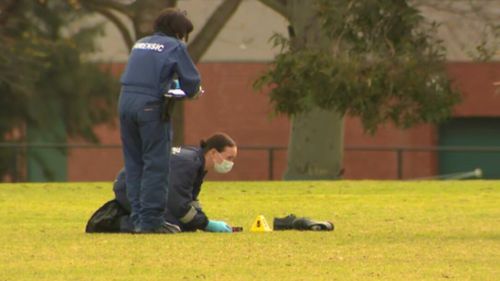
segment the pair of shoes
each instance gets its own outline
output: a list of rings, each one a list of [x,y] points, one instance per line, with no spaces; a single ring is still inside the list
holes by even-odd
[[[151,229],[141,229],[137,232],[135,233],[146,234],[150,233],[153,234],[172,234],[181,232],[181,230],[179,226],[167,222],[163,222],[159,227]]]

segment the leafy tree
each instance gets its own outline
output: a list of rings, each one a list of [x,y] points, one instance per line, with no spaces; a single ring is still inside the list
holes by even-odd
[[[67,26],[85,14],[71,1],[38,1],[20,0],[18,1],[6,1],[1,4],[0,25],[0,62],[0,89],[2,93],[0,107],[0,140],[6,141],[51,142],[64,143],[67,137],[80,137],[90,141],[98,141],[93,129],[96,124],[110,122],[114,119],[118,89],[115,79],[96,64],[84,60],[84,56],[96,50],[93,41],[101,32],[101,26],[92,26],[71,32]],[[64,151],[42,150],[29,151],[27,160],[29,165],[38,176],[53,179],[64,180],[65,168]],[[5,174],[12,165],[14,151],[2,149],[0,153],[4,154],[0,159],[0,174]],[[56,163],[47,163],[54,157],[62,161],[54,170]],[[16,139],[12,133],[18,131],[26,132]]]
[[[288,169],[285,175],[286,179],[319,179],[336,178],[339,174],[342,160],[343,118],[345,114],[359,117],[366,131],[373,134],[382,123],[391,122],[400,128],[407,128],[422,123],[439,122],[450,116],[452,107],[460,101],[459,93],[453,89],[444,69],[445,50],[441,42],[435,38],[436,24],[426,22],[419,11],[405,1],[393,0],[321,0],[313,1],[290,0],[264,1],[289,19],[291,28],[290,39],[280,35],[274,35],[274,43],[283,50],[275,59],[269,71],[257,80],[255,86],[260,89],[265,85],[271,85],[270,100],[277,113],[290,116],[292,120],[292,129],[288,154]]]

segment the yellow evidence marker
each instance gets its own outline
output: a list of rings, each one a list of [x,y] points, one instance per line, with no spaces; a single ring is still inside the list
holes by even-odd
[[[272,230],[263,215],[258,215],[260,216],[257,216],[254,222],[251,227],[250,231],[253,232],[271,232]]]

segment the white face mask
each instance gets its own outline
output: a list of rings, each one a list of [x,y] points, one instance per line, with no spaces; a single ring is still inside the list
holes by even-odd
[[[224,160],[220,163],[214,163],[214,169],[216,172],[224,174],[230,172],[234,164],[234,162],[223,159]],[[219,156],[223,157],[221,155],[219,152]]]

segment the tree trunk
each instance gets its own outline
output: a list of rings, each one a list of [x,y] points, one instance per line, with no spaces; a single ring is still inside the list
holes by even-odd
[[[134,27],[136,34],[136,40],[145,36],[150,35],[153,31],[153,24],[160,11],[167,7],[169,1],[147,0],[142,0],[137,2],[135,17],[131,20],[133,20]]]
[[[226,0],[218,6],[207,21],[204,26],[194,28],[201,28],[200,32],[198,33],[196,37],[192,39],[188,47],[189,53],[194,62],[198,62],[211,45],[217,36],[232,16],[237,10],[242,1],[243,0]]]
[[[285,180],[308,180],[335,179],[339,177],[342,166],[343,146],[343,117],[335,112],[318,109],[313,109],[311,112],[298,115],[292,118],[292,123],[288,151],[288,166],[285,175]]]
[[[292,123],[288,151],[288,166],[284,176],[285,180],[308,180],[335,179],[340,176],[343,157],[343,116],[333,111],[327,111],[316,108],[310,112],[294,116],[291,121]],[[321,33],[321,27],[311,1],[305,0],[290,0],[287,4],[290,17],[292,48],[316,48],[329,49],[330,43]]]

